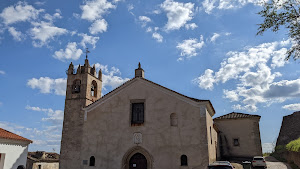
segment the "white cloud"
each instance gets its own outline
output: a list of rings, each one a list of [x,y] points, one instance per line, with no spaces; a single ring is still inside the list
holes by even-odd
[[[134,9],[134,8],[133,4],[129,4],[127,7],[128,11],[130,11]]]
[[[52,15],[48,14],[48,13],[44,15],[44,19],[48,20],[48,21],[52,22],[56,19],[61,19],[62,17],[60,12],[57,12]]]
[[[142,27],[145,27],[146,26],[148,22],[151,22],[151,19],[149,17],[145,16],[139,16],[139,20],[142,24]]]
[[[89,28],[90,33],[93,34],[102,33],[107,31],[108,24],[105,19],[98,19],[100,20],[96,20]]]
[[[108,86],[112,88],[113,89],[119,86],[129,80],[131,79],[127,78],[123,78],[119,75],[121,75],[121,73],[119,69],[115,67],[110,67],[112,68],[108,69],[108,65],[102,65],[98,63],[96,63],[95,66],[97,71],[99,71],[100,68],[102,71],[102,79],[103,81],[102,86],[104,90],[108,90],[107,89]]]
[[[21,1],[16,4],[17,5],[7,7],[4,9],[0,15],[0,17],[5,21],[3,22],[7,25],[19,22],[30,21],[38,18],[39,13],[45,11],[42,9],[38,10],[33,7],[34,6],[29,5],[25,2],[21,2]]]
[[[202,4],[202,5],[204,9],[207,14],[211,14],[212,12],[215,8],[220,10],[224,10],[235,9],[240,8],[248,4],[260,5],[261,6],[265,0],[205,0]]]
[[[65,95],[66,89],[66,79],[60,78],[56,79],[52,79],[48,77],[40,77],[39,79],[33,78],[29,80],[28,79],[27,85],[33,89],[39,89],[40,91],[40,93],[53,93],[53,92],[57,95]]]
[[[194,83],[198,84],[199,87],[204,89],[211,90],[213,89],[213,85],[215,81],[214,77],[213,76],[213,70],[209,69],[205,70],[205,71],[204,75],[201,76],[193,80]]]
[[[31,139],[33,142],[30,147],[31,151],[43,150],[46,151],[53,151],[54,147],[55,151],[59,153],[62,127],[63,119],[63,111],[61,110],[54,110],[50,108],[49,108],[32,107],[28,105],[27,104],[26,109],[30,111],[45,112],[41,115],[43,116],[39,121],[35,121],[38,123],[42,123],[44,125],[40,125],[38,129],[37,128],[33,128],[22,126],[12,123],[8,122],[0,121],[0,127],[17,134],[29,139]]]
[[[9,33],[13,36],[14,40],[18,41],[22,41],[25,37],[24,33],[23,35],[22,32],[18,31],[13,27],[9,27],[8,29]]]
[[[27,104],[26,109],[29,110],[41,112],[45,112],[47,115],[47,117],[42,118],[42,121],[48,121],[52,123],[53,124],[54,124],[58,125],[63,123],[63,111],[61,110],[54,110],[49,108],[45,109],[47,108],[33,107],[32,107],[28,105]]]
[[[272,71],[271,67],[275,68],[283,64],[273,61],[271,65],[277,64],[274,66],[268,67],[269,61],[281,54],[285,55],[286,46],[290,45],[290,41],[282,41],[280,42],[266,43],[253,47],[248,48],[241,52],[232,51],[227,53],[228,58],[223,60],[221,67],[217,72],[207,69],[204,74],[199,77],[194,79],[193,82],[196,82],[200,88],[212,90],[214,84],[221,82],[224,83],[232,79],[236,79],[238,81],[236,89],[232,90],[223,90],[224,97],[234,102],[238,102],[242,103],[233,105],[233,109],[240,110],[257,111],[257,103],[266,103],[271,104],[277,102],[281,102],[287,99],[291,99],[300,96],[300,79],[292,80],[282,80],[278,82],[274,82],[275,78],[282,76],[279,72]],[[206,82],[210,82],[205,85],[203,84]]]
[[[182,41],[184,42],[178,43],[179,44],[175,47],[181,51],[180,58],[182,58],[182,60],[185,56],[188,60],[189,59],[192,57],[197,55],[198,54],[197,51],[201,49],[204,45],[204,43],[203,36],[201,36],[199,40],[194,38],[189,39],[185,40]]]
[[[153,38],[157,40],[156,41],[161,43],[163,40],[163,36],[156,32],[155,31],[152,35]]]
[[[188,31],[190,29],[193,30],[198,27],[195,23],[190,23],[192,24],[186,24],[185,27]]]
[[[82,33],[79,33],[81,34],[77,34],[82,37],[82,39],[80,43],[80,45],[84,48],[86,48],[86,44],[91,44],[93,47],[94,49],[96,46],[97,41],[98,43],[99,37],[90,36],[86,34]]]
[[[152,32],[152,28],[150,27],[149,26],[146,30],[146,32]]]
[[[285,60],[286,56],[287,50],[286,48],[283,48],[279,50],[274,52],[272,59],[272,62],[271,67],[274,68],[278,67],[282,67],[287,63],[289,62]]]
[[[263,143],[262,145],[262,149],[263,153],[270,153],[274,151],[275,145],[274,143]]]
[[[214,33],[210,40],[210,41],[214,43],[216,40],[216,39],[220,37],[220,34],[216,33]]]
[[[284,105],[282,108],[289,110],[296,111],[300,111],[300,103],[296,103],[294,104]]]
[[[105,0],[91,0],[89,1],[84,1],[86,2],[85,5],[80,6],[81,10],[82,8],[82,13],[81,18],[84,19],[91,21],[97,20],[98,19],[102,19],[104,14],[108,13],[110,9],[113,9],[117,7],[111,3]]]
[[[202,2],[203,8],[204,8],[206,13],[210,14],[212,10],[217,6],[213,5],[216,3],[216,0],[206,0]]]
[[[234,91],[230,91],[225,89],[223,90],[224,96],[224,98],[227,98],[231,101],[239,101],[239,95]]]
[[[160,6],[167,14],[168,21],[166,25],[165,24],[165,29],[168,31],[173,30],[177,30],[181,28],[183,26],[189,21],[193,19],[194,4],[189,2],[190,3],[184,3],[176,2],[172,0],[165,0]]]
[[[77,45],[76,42],[69,42],[68,45],[67,45],[65,50],[61,49],[59,51],[55,51],[54,55],[52,56],[55,58],[62,61],[69,60],[78,60],[82,54],[84,52],[80,49],[77,49]]]
[[[33,44],[36,47],[40,47],[47,44],[50,41],[48,40],[54,39],[55,36],[59,36],[67,33],[68,31],[65,29],[54,26],[53,23],[49,22],[45,22],[43,21],[39,23],[37,22],[32,22],[32,23],[34,27],[30,29],[30,34],[33,40],[37,40],[39,42],[34,41]]]
[[[5,75],[6,74],[5,71],[1,70],[0,69],[0,73],[1,75]]]

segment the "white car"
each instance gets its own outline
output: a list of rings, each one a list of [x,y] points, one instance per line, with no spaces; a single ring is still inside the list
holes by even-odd
[[[252,165],[254,167],[262,167],[267,168],[266,162],[264,158],[265,157],[259,156],[255,156],[254,158],[253,156]]]

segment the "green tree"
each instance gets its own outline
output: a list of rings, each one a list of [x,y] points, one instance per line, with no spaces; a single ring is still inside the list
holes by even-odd
[[[291,48],[287,51],[287,55],[286,60],[289,60],[292,56],[295,60],[300,58],[300,23],[299,25],[300,19],[300,0],[271,0],[271,2],[266,2],[263,7],[263,11],[262,9],[258,14],[262,17],[264,18],[264,22],[262,24],[258,24],[259,26],[258,30],[257,35],[263,35],[263,33],[269,29],[274,32],[278,31],[280,27],[285,27],[288,31],[288,37],[292,40],[292,44]]]

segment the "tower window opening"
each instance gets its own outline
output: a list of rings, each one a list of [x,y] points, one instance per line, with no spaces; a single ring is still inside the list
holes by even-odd
[[[81,81],[79,80],[75,80],[73,83],[72,89],[72,93],[80,93],[80,89]]]
[[[96,81],[92,81],[91,88],[91,96],[93,97],[97,97],[97,85]]]

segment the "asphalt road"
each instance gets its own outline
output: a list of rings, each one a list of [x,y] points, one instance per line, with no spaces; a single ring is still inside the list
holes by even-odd
[[[288,164],[281,162],[280,162],[273,157],[270,156],[265,158],[267,165],[267,169],[292,169]],[[242,165],[237,163],[232,163],[232,164],[235,168],[236,169],[243,169]],[[257,167],[255,168],[253,169],[262,169]]]
[[[281,162],[280,162],[273,157],[269,156],[264,159],[266,159],[267,167],[269,169],[292,169],[288,164]]]

